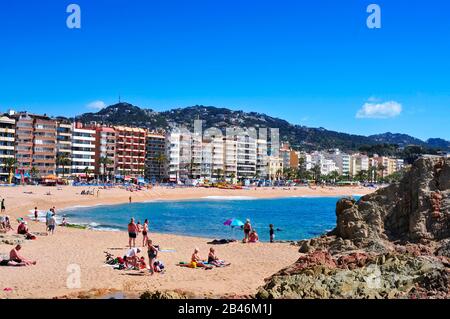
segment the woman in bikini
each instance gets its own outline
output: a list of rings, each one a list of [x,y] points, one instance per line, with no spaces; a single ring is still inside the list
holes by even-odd
[[[212,269],[212,266],[208,265],[206,265],[204,261],[199,257],[198,252],[199,254],[199,249],[195,247],[194,252],[191,257],[191,264],[195,264],[197,268],[198,267],[202,267],[206,269]]]
[[[138,231],[138,228],[134,220],[134,218],[131,218],[130,222],[128,225],[129,241],[129,245],[130,249],[133,247],[135,247],[135,243]]]
[[[148,241],[148,237],[149,223],[148,219],[145,219],[143,226],[142,232],[143,238],[143,242],[142,246],[145,247]]]
[[[155,261],[158,254],[158,249],[152,244],[152,240],[148,240],[147,243],[147,251],[149,259],[149,271],[151,274],[152,276],[154,273],[154,261]]]
[[[230,263],[225,263],[225,261],[219,259],[215,253],[215,250],[212,246],[208,255],[208,264],[213,265],[217,267],[222,267],[230,265]]]

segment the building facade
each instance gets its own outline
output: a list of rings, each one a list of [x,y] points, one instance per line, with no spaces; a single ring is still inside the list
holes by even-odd
[[[9,170],[5,163],[5,160],[10,159],[15,159],[15,152],[14,154],[15,147],[15,119],[11,118],[7,116],[1,116],[0,119],[0,181],[7,181],[10,173],[14,173]]]
[[[145,176],[148,180],[153,181],[162,181],[166,175],[165,168],[166,155],[165,140],[165,136],[161,134],[148,132],[146,136],[146,149],[145,172]]]

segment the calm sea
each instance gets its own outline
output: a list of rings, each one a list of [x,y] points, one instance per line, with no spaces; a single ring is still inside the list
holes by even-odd
[[[269,224],[274,224],[275,229],[279,229],[275,234],[277,240],[297,240],[315,237],[334,228],[336,223],[335,206],[340,197],[297,197],[277,199],[266,199],[219,197],[212,197],[199,200],[169,201],[159,201],[108,206],[82,207],[76,207],[60,211],[70,223],[86,224],[95,229],[112,230],[125,230],[131,216],[142,223],[147,218],[150,222],[150,231],[164,233],[203,237],[212,239],[229,238],[241,239],[243,231],[239,228],[233,229],[222,224],[229,218],[237,218],[244,222],[248,217],[251,221],[252,225],[257,231],[262,241],[269,241]]]

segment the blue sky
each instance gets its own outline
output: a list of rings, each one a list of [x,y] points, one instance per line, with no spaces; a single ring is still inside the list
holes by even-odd
[[[144,0],[74,0],[70,1],[17,0],[0,2],[0,111],[10,108],[48,114],[70,116],[92,110],[89,106],[92,102],[101,101],[108,105],[117,101],[120,94],[124,100],[139,106],[161,110],[199,104],[262,112],[286,119],[293,123],[367,135],[388,131],[406,133],[422,138],[439,137],[450,139],[450,2],[442,0],[347,1],[253,0]],[[378,3],[382,11],[382,29],[371,30],[366,27],[366,7],[371,3]],[[81,30],[68,29],[66,25],[66,7],[72,2],[81,5]]]

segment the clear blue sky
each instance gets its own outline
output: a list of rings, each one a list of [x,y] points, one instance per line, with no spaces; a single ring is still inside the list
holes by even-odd
[[[450,2],[442,0],[403,0],[387,1],[341,0],[337,1],[263,0],[141,0],[76,0],[68,1],[16,0],[0,2],[0,111],[11,108],[49,114],[70,116],[92,110],[88,105],[95,101],[102,101],[108,105],[116,102],[120,93],[123,100],[140,106],[161,110],[199,104],[262,112],[286,119],[293,123],[367,135],[388,131],[407,133],[421,138],[438,137],[450,139]],[[382,29],[370,31],[366,26],[366,6],[377,2],[382,8]],[[80,4],[82,12],[82,30],[71,30],[66,27],[66,6],[71,3]],[[375,120],[369,111],[360,119],[356,115],[366,102],[369,107],[386,108],[401,105],[401,111]]]

